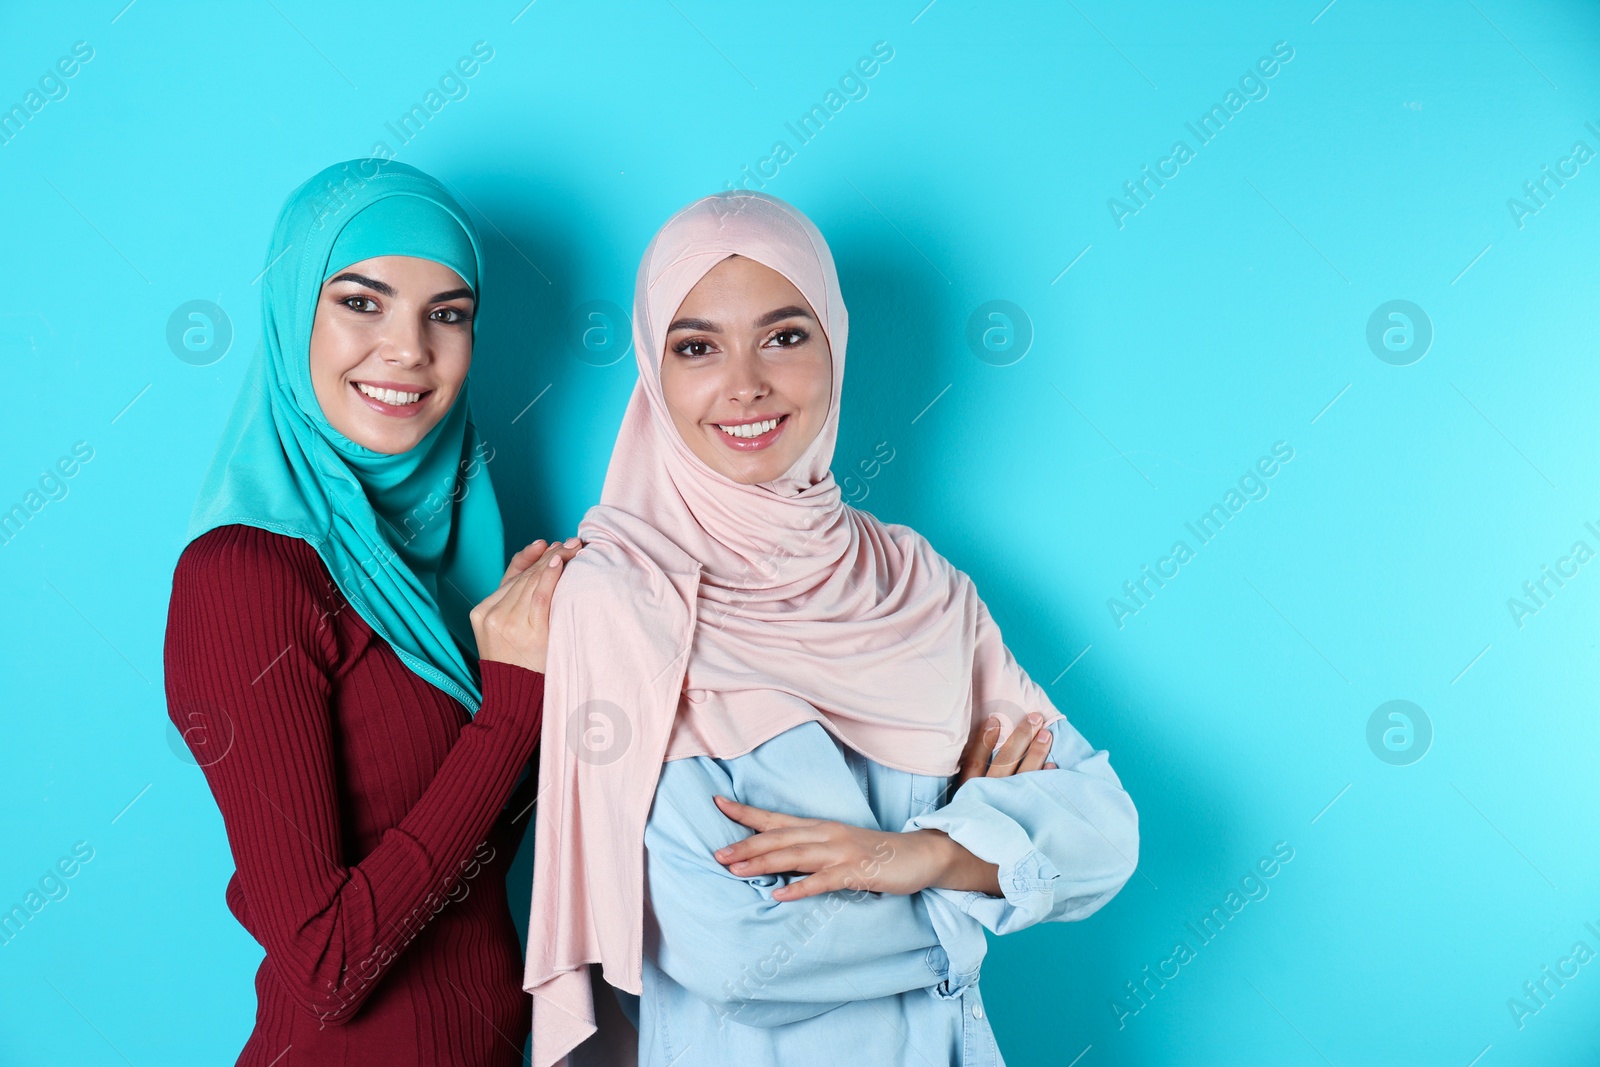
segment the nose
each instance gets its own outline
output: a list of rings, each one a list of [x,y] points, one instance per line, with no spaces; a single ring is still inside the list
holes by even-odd
[[[727,375],[724,382],[724,387],[729,398],[741,404],[748,405],[760,400],[770,392],[770,385],[767,380],[765,363],[753,346],[739,346],[732,359],[727,362]]]
[[[426,336],[421,324],[406,316],[396,316],[385,331],[379,342],[378,355],[388,364],[405,369],[409,369],[425,365],[429,358]]]

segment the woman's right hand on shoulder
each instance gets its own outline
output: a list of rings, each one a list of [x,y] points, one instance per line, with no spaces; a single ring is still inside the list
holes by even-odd
[[[550,602],[566,562],[583,546],[575,537],[564,543],[547,544],[543,539],[532,543],[512,557],[499,588],[471,610],[470,617],[477,643],[480,660],[510,663],[541,673],[545,670],[548,643]]]

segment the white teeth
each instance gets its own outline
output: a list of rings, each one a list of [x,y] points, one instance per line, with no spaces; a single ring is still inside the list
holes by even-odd
[[[742,438],[752,438],[768,432],[777,426],[780,420],[775,418],[755,423],[751,423],[732,426],[719,424],[719,429],[731,436]]]
[[[364,383],[356,382],[357,387],[363,394],[388,404],[402,406],[416,403],[423,395],[419,392],[403,392],[395,390],[375,388]]]

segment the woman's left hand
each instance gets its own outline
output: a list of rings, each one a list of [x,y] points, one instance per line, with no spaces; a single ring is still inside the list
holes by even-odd
[[[718,795],[714,800],[724,815],[758,833],[715,852],[714,857],[738,877],[797,872],[808,876],[774,890],[773,900],[790,901],[838,890],[857,890],[906,895],[934,886],[956,889],[977,889],[999,895],[995,865],[984,863],[940,831],[927,830],[899,833],[870,830],[829,820],[807,819],[745,805]]]
[[[1006,777],[1043,769],[1057,769],[1057,764],[1047,761],[1053,742],[1053,734],[1044,724],[1042,714],[1036,711],[1028,714],[1011,733],[1003,745],[997,745],[1003,723],[999,716],[991,715],[980,730],[975,730],[961,756],[959,769],[951,784],[958,788],[974,777]]]

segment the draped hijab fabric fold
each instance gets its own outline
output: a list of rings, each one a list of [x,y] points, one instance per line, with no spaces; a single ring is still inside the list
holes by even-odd
[[[312,327],[323,282],[343,267],[380,254],[429,258],[454,269],[481,298],[482,250],[473,222],[438,181],[415,168],[391,160],[357,159],[326,168],[291,193],[278,215],[262,278],[262,337],[191,516],[187,541],[219,526],[241,523],[305,540],[316,550],[345,599],[413,672],[476,712],[481,700],[469,611],[498,586],[505,561],[500,510],[484,466],[494,456],[472,423],[465,384],[444,418],[413,448],[393,456],[368,449],[331,427],[314,393],[309,364]]]
[[[571,562],[553,598],[541,752],[541,780],[525,989],[534,994],[533,1066],[555,1065],[597,1031],[587,964],[601,964],[606,983],[640,994],[643,938],[644,830],[663,761],[696,756],[734,758],[802,722],[818,721],[842,743],[885,765],[921,775],[951,775],[981,711],[1005,707],[1061,715],[1006,651],[971,581],[913,531],[846,505],[830,470],[837,437],[849,324],[830,250],[810,220],[786,203],[761,193],[733,192],[699,199],[670,218],[645,251],[636,282],[633,343],[639,372],[611,458],[600,501],[578,528],[586,546]],[[750,258],[784,275],[809,302],[829,340],[833,360],[830,408],[817,436],[784,475],[758,486],[737,483],[698,460],[675,428],[662,393],[660,369],[668,326],[693,285],[730,254]]]

